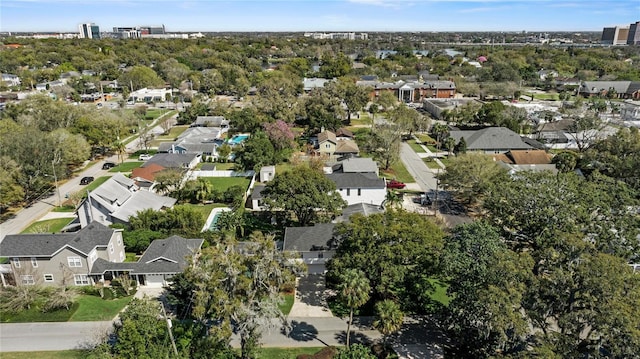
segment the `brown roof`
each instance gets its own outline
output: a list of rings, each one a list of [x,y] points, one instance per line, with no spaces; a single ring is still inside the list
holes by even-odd
[[[336,136],[333,132],[329,131],[324,131],[318,134],[318,143],[321,143],[327,141],[327,140],[332,142],[335,143],[337,142]]]
[[[338,137],[348,137],[353,138],[353,132],[345,128],[341,128],[337,130],[336,135]]]
[[[133,179],[140,178],[151,181],[154,181],[155,175],[156,173],[161,171],[166,168],[162,166],[154,163],[152,163],[144,167],[141,167],[133,169],[131,176]]]
[[[551,155],[543,150],[513,150],[502,154],[495,155],[494,158],[495,160],[504,162],[510,164],[522,165],[539,164],[551,164]]]
[[[562,119],[562,120],[550,122],[543,123],[539,125],[537,131],[540,132],[549,132],[564,131],[568,131],[574,122],[574,119]]]
[[[335,153],[337,154],[344,153],[355,153],[355,154],[359,153],[359,149],[357,144],[355,141],[349,140],[342,140],[337,142]]]

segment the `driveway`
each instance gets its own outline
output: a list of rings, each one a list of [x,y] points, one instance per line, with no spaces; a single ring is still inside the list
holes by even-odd
[[[289,317],[334,317],[328,307],[326,299],[331,295],[331,291],[326,288],[325,283],[324,275],[316,274],[310,274],[298,279],[294,303],[289,315]]]

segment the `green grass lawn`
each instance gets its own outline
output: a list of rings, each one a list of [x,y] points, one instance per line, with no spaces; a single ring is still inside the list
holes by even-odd
[[[52,212],[62,212],[66,213],[73,212],[75,211],[75,207],[72,205],[64,205],[62,206],[53,208]]]
[[[149,149],[147,150],[141,149],[143,150],[139,150],[129,155],[129,159],[137,160],[141,154],[148,154],[153,155],[157,153],[157,150],[153,149]]]
[[[112,177],[110,176],[103,176],[97,178],[92,182],[89,185],[85,186],[83,190],[85,193],[86,195],[86,191],[92,191],[105,182],[110,178]]]
[[[431,299],[443,305],[447,306],[452,298],[448,297],[446,292],[447,292],[448,285],[436,279],[429,279],[429,281],[435,288],[435,292],[430,295]]]
[[[125,252],[125,258],[124,262],[137,262],[137,260],[136,253],[129,252]]]
[[[160,143],[165,142],[170,142],[174,141],[177,137],[189,128],[189,125],[178,125],[180,126],[175,126],[171,128],[168,134],[159,136],[154,139],[150,142],[150,146],[153,147],[157,147]]]
[[[112,319],[132,300],[133,295],[128,297],[109,300],[105,300],[99,297],[95,296],[84,295],[79,298],[78,301],[79,306],[73,315],[71,316],[70,321],[103,321]]]
[[[185,206],[190,207],[200,212],[203,216],[203,217],[205,221],[208,217],[212,209],[218,207],[227,207],[227,205],[225,204],[196,204],[186,203],[181,205],[181,206]]]
[[[294,293],[284,293],[280,295],[283,297],[284,301],[283,303],[279,305],[279,308],[284,315],[288,315],[289,314],[294,303],[295,297]]]
[[[414,140],[413,140],[406,141],[412,149],[417,153],[426,153],[426,152],[422,147],[422,146],[415,142],[417,141]]]
[[[203,165],[209,165],[214,164],[216,168],[216,170],[220,171],[229,170],[234,170],[235,164],[236,163],[231,162],[219,163],[221,162],[212,163],[206,162],[202,162],[197,164],[196,169],[199,170],[201,169]]]
[[[35,304],[29,309],[18,312],[6,313],[8,312],[2,312],[0,316],[3,323],[12,323],[35,322],[64,322],[69,321],[71,317],[79,307],[79,303],[74,303],[69,310],[63,309],[45,313],[42,312],[39,305]]]
[[[74,219],[72,218],[59,218],[47,220],[38,221],[31,224],[24,230],[20,233],[56,233],[63,229],[67,225]]]
[[[430,158],[424,158],[423,160],[427,166],[428,168],[433,169],[442,169],[442,168],[437,162]]]
[[[163,109],[150,109],[146,111],[145,118],[150,119],[155,119],[168,112],[169,112],[169,110]]]
[[[240,185],[244,189],[248,188],[250,181],[248,178],[240,177],[199,177],[206,180],[212,184],[214,189],[224,192],[230,187],[237,185]]]
[[[416,181],[407,170],[400,159],[390,166],[389,170],[381,169],[381,175],[388,178],[392,178],[405,183],[412,183]]]
[[[558,101],[559,99],[559,94],[557,93],[534,93],[533,95],[534,99],[539,100],[553,100]],[[528,94],[523,94],[526,95],[530,95]]]
[[[44,351],[22,352],[3,352],[1,356],[4,359],[81,359],[86,357],[86,352],[83,350],[66,350],[62,351]]]
[[[145,162],[137,161],[132,161],[130,162],[124,162],[110,169],[109,172],[130,172],[134,169],[139,167]]]

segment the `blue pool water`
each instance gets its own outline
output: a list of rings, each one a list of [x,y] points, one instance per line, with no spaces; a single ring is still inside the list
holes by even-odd
[[[209,230],[216,230],[216,224],[218,220],[218,219],[223,212],[219,212],[215,214],[209,226]]]
[[[247,139],[248,137],[249,139],[249,135],[242,134],[240,135],[236,135],[232,137],[232,138],[228,140],[228,143],[232,145],[236,145],[241,143]]]

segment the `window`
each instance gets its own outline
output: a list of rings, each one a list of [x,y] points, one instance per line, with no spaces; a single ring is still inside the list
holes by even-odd
[[[89,285],[89,280],[87,275],[75,275],[74,278],[75,285],[79,286],[82,285]]]
[[[32,257],[31,259],[31,263],[34,268],[37,268],[38,266],[37,259]]]
[[[117,244],[120,245],[121,245],[121,237],[119,236],[117,236]]]
[[[47,282],[53,282],[54,280],[53,274],[44,274],[44,281]]]
[[[12,259],[14,267],[16,268],[20,268],[21,266],[20,259],[18,258],[14,258]]]
[[[114,247],[112,243],[110,243],[109,246],[110,253],[114,253]]]
[[[95,250],[95,249],[90,253],[89,258],[89,262],[91,266],[95,261],[97,258],[97,254]]]
[[[324,254],[323,252],[319,252],[317,256],[317,258],[321,259],[324,258]]]
[[[325,148],[329,149],[331,146],[328,142],[326,145],[325,143]]]
[[[358,188],[357,191],[357,195],[360,196],[361,196],[361,188]]]
[[[82,267],[81,257],[68,257],[68,263],[69,267]]]
[[[347,188],[346,191],[346,196],[350,196],[350,188]]]
[[[120,260],[121,261],[123,261],[125,257],[124,252],[122,251],[120,251],[120,256],[119,254]]]
[[[25,285],[35,285],[35,281],[33,275],[21,275],[22,284]]]

